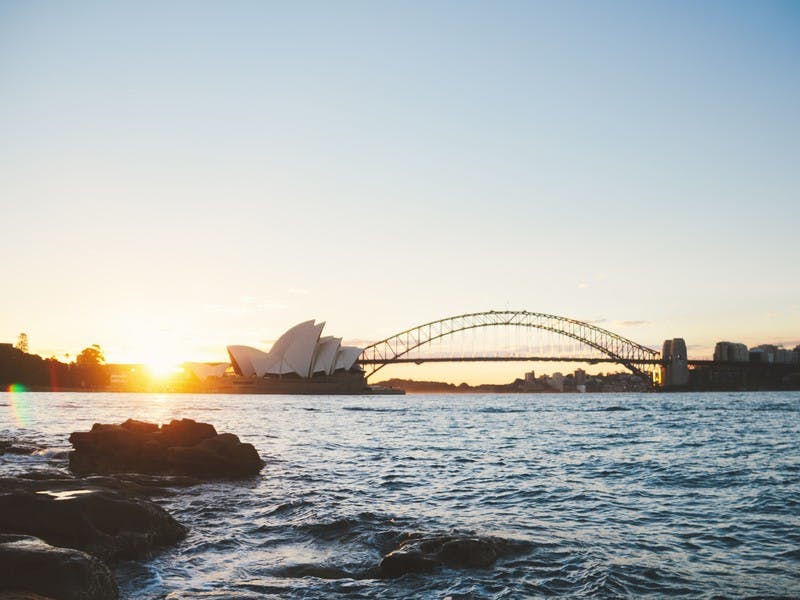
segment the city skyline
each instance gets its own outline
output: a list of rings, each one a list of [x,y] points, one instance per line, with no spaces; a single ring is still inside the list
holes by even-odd
[[[0,341],[14,342],[20,332],[28,333],[31,351],[61,359],[97,342],[111,362],[225,360],[225,345],[244,344],[264,348],[290,325],[314,317],[352,342],[375,341],[430,320],[472,311],[522,309],[583,319],[658,350],[664,338],[685,337],[691,354],[710,357],[716,342],[800,344],[800,249],[793,240],[800,211],[800,37],[800,10],[791,3],[550,4],[546,3],[357,5],[353,3],[291,5],[244,3],[222,6],[177,2],[164,7],[156,3],[3,4],[0,9],[0,196],[5,225],[0,239],[6,292],[0,301]],[[506,376],[505,366],[474,368],[476,380]],[[427,367],[408,370],[417,379],[433,377]],[[451,379],[470,382],[458,368]]]

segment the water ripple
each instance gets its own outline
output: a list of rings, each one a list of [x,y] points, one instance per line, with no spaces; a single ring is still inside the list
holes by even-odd
[[[66,438],[72,430],[89,428],[94,421],[119,422],[129,417],[163,421],[184,416],[212,422],[219,431],[231,431],[255,445],[267,463],[261,477],[241,483],[217,482],[182,489],[157,501],[192,529],[186,541],[144,562],[125,562],[115,569],[125,598],[184,600],[190,598],[355,598],[686,597],[723,598],[800,596],[800,393],[745,393],[650,395],[484,395],[328,398],[247,396],[28,394],[30,421],[20,430],[9,413],[0,411],[0,437],[36,447],[32,455],[0,455],[0,475],[65,468]],[[457,531],[514,540],[521,546],[486,570],[448,569],[386,581],[363,576],[408,535]]]

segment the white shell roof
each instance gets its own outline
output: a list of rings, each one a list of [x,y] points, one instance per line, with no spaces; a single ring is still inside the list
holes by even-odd
[[[220,363],[216,364],[202,363],[185,363],[184,367],[193,373],[198,379],[202,381],[209,377],[221,377],[230,365],[229,363]]]
[[[337,354],[334,370],[342,369],[347,370],[351,369],[362,352],[362,348],[350,346],[342,346]]]
[[[335,362],[341,342],[341,338],[337,338],[332,336],[327,336],[320,339],[317,347],[313,365],[311,372],[312,375],[318,373],[331,374],[335,367]]]
[[[252,376],[257,374],[250,358],[261,351],[251,347],[239,345],[235,345],[226,347],[235,371],[240,375],[245,376]]]
[[[339,369],[350,370],[362,352],[362,348],[352,347],[341,347],[341,339],[332,336],[320,337],[325,323],[316,324],[313,319],[294,326],[282,334],[267,353],[248,346],[228,346],[229,355],[237,373],[244,376],[254,376],[295,374],[305,378],[317,373],[330,374]]]

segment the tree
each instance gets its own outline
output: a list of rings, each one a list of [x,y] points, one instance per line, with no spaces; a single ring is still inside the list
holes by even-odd
[[[23,332],[18,335],[17,343],[15,347],[19,350],[25,353],[28,353],[29,349],[28,341],[28,337],[26,333]]]
[[[82,386],[92,388],[96,388],[104,386],[108,383],[108,373],[105,363],[105,358],[102,350],[99,345],[93,344],[80,352],[76,358],[76,365]]]
[[[103,365],[105,362],[105,358],[100,345],[94,344],[82,350],[76,358],[76,363],[80,366],[86,366],[90,367]]]

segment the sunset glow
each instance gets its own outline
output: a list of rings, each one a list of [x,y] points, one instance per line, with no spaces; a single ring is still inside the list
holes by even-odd
[[[150,376],[157,379],[165,379],[182,373],[184,371],[176,361],[170,358],[163,358],[144,363],[144,366]]]
[[[225,345],[241,344],[264,349],[287,327],[313,317],[358,340],[376,341],[426,322],[472,311],[525,309],[591,321],[654,349],[673,336],[685,336],[691,356],[709,358],[717,340],[792,347],[800,342],[800,290],[795,273],[800,251],[792,241],[800,214],[800,151],[798,10],[793,4],[710,5],[528,3],[455,7],[447,3],[403,8],[376,4],[362,9],[321,3],[312,12],[297,4],[166,4],[143,9],[122,3],[48,6],[19,2],[0,5],[0,139],[0,196],[4,218],[4,279],[25,292],[0,296],[0,341],[12,341],[24,330],[34,353],[67,361],[91,343],[101,345],[108,363],[145,363],[162,375],[183,361],[227,361]],[[486,367],[505,379],[509,369]]]

